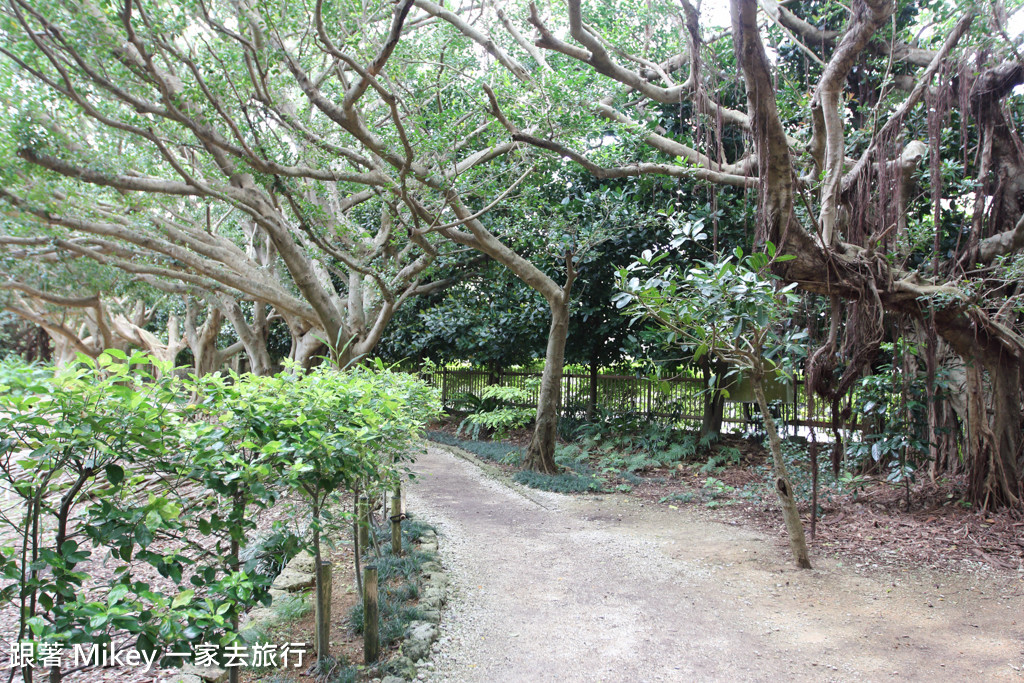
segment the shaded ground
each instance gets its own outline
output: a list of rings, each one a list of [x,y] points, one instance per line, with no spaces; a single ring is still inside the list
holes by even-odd
[[[994,513],[975,512],[963,499],[967,490],[964,477],[941,476],[933,483],[925,473],[911,488],[911,509],[907,511],[904,488],[887,483],[884,476],[865,476],[857,487],[838,487],[823,458],[818,507],[817,536],[812,542],[817,552],[850,563],[938,569],[959,568],[966,562],[979,562],[998,570],[1016,570],[1024,574],[1024,520],[1019,511],[1005,509]],[[730,435],[721,444],[742,455],[739,460],[708,468],[707,460],[713,454],[704,452],[687,461],[635,471],[602,474],[606,490],[628,489],[630,495],[650,504],[716,510],[715,519],[738,522],[785,540],[771,478],[768,455],[761,443]],[[810,531],[811,474],[809,465],[804,457],[788,462],[790,478],[796,489],[798,503],[806,528]],[[608,472],[606,453],[590,445],[592,470]],[[520,430],[502,443],[524,448],[530,438],[530,430]],[[499,462],[489,463],[511,476],[521,467]],[[455,436],[455,426],[450,422],[435,425],[436,430]],[[629,448],[621,450],[611,449],[629,455]]]
[[[354,634],[348,624],[348,615],[357,602],[357,593],[354,586],[353,551],[351,544],[343,544],[329,550],[329,559],[333,563],[331,605],[332,625],[330,633],[331,655],[338,659],[339,668],[349,664],[361,664],[363,660],[363,646],[361,637]],[[309,606],[298,619],[283,619],[268,629],[266,641],[276,644],[291,643],[305,643],[309,647],[302,667],[257,671],[249,669],[243,670],[242,679],[245,683],[253,683],[259,681],[273,681],[277,683],[312,680],[307,672],[315,657],[314,650],[316,623],[312,606],[315,602],[314,589],[302,592],[305,604]]]
[[[433,446],[415,465],[421,476],[410,490],[410,508],[436,521],[444,536],[440,550],[459,594],[445,617],[441,650],[436,657],[438,681],[768,680],[786,676],[802,680],[1020,680],[1024,663],[1024,581],[1018,571],[994,570],[972,562],[957,571],[880,567],[814,554],[815,571],[793,570],[781,538],[742,525],[713,520],[715,512],[691,506],[674,508],[620,495],[568,496],[512,488],[482,474],[478,467]]]

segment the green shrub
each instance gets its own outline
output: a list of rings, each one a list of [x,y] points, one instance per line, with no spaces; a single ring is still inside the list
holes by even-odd
[[[669,444],[660,455],[660,460],[662,464],[667,465],[692,459],[696,456],[698,449],[698,443],[696,437],[689,435],[685,435],[679,442]]]
[[[0,393],[8,393],[18,395],[29,393],[35,393],[35,390],[53,379],[54,368],[37,363],[26,363],[17,356],[10,356],[0,361]]]
[[[409,549],[409,542],[422,536],[431,527],[423,522],[408,520],[402,523],[404,553],[396,557],[392,552],[390,540],[390,530],[376,530],[378,552],[373,560],[378,572],[378,602],[379,634],[382,647],[387,648],[402,637],[411,621],[422,620],[425,616],[421,609],[407,603],[419,597],[419,581],[423,564],[437,558],[435,553]],[[348,626],[357,634],[363,633],[365,616],[362,602],[358,601],[348,615]]]
[[[700,471],[705,474],[711,474],[720,472],[729,466],[734,466],[740,464],[742,457],[741,453],[736,447],[723,446],[719,448],[717,453],[711,456],[705,464],[701,466]]]
[[[312,538],[331,521],[330,499],[353,486],[388,486],[397,480],[425,421],[439,412],[437,392],[411,376],[393,372],[379,365],[340,372],[325,366],[307,374],[296,368],[273,377],[217,374],[181,379],[146,355],[109,350],[95,359],[85,357],[52,375],[34,366],[0,365],[0,460],[14,466],[0,467],[0,478],[21,499],[21,512],[0,518],[0,524],[16,528],[15,541],[0,554],[0,573],[9,580],[0,593],[0,602],[26,607],[12,630],[18,642],[40,641],[109,643],[115,635],[131,637],[140,651],[187,650],[199,642],[231,643],[238,635],[238,618],[257,602],[267,602],[269,585],[279,568],[304,543],[276,528],[269,536],[256,537],[255,515],[289,490],[310,505]],[[96,587],[101,601],[80,589],[92,578],[81,569],[99,550],[113,565]],[[148,565],[167,580],[156,587],[135,578],[137,565]],[[57,534],[22,534],[22,528],[58,529]],[[277,609],[308,609],[285,602]]]
[[[525,427],[534,419],[535,408],[531,407],[535,387],[529,386],[525,388],[495,385],[491,385],[484,388],[481,393],[481,402],[471,414],[467,416],[459,426],[457,432],[461,434],[464,430],[475,439],[479,438],[481,430],[487,429],[495,439],[505,438],[512,430]]]

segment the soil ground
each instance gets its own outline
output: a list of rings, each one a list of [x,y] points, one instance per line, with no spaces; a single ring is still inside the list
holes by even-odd
[[[813,551],[814,571],[794,569],[783,537],[696,506],[671,508],[634,495],[566,496],[513,487],[444,449],[432,446],[415,464],[420,475],[409,492],[409,508],[436,523],[442,535],[441,552],[457,594],[444,616],[441,647],[435,658],[436,681],[556,681],[813,680],[906,680],[939,681],[1021,680],[1024,676],[1024,573],[966,561],[936,571]]]
[[[855,564],[944,569],[980,562],[996,570],[1016,570],[1024,576],[1024,518],[1019,510],[976,511],[964,500],[967,486],[964,475],[930,477],[924,472],[911,487],[911,508],[907,510],[904,486],[889,484],[882,475],[864,476],[862,485],[845,491],[825,480],[819,484],[817,538],[808,535],[818,552]],[[703,464],[710,454],[702,453],[694,460],[667,467],[646,468],[627,478],[610,474],[605,484],[626,486],[632,496],[652,504],[718,510],[712,518],[743,523],[784,540],[785,536],[772,483],[768,451],[757,441],[730,434],[720,443],[741,453],[741,459],[710,470]],[[789,462],[790,481],[797,487],[797,502],[807,531],[811,533],[810,510],[810,467],[806,461]],[[513,433],[503,443],[525,450],[532,432],[527,428]],[[432,425],[437,430],[457,437],[455,419]],[[519,466],[488,462],[510,477],[520,470]],[[594,454],[592,469],[603,470],[599,452]],[[707,482],[712,477],[725,487],[708,490]]]

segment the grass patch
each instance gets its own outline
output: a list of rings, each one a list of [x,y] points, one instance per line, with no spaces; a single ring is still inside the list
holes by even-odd
[[[388,648],[402,637],[411,622],[424,619],[424,612],[418,607],[406,604],[406,600],[402,596],[407,594],[406,583],[401,583],[396,587],[384,587],[379,591],[378,600],[379,622],[379,635],[381,647]],[[360,600],[352,609],[349,615],[349,626],[356,634],[363,634],[365,625],[365,617],[363,605]]]
[[[360,679],[361,673],[358,667],[350,664],[343,664],[330,676],[330,683],[357,683]]]
[[[412,544],[419,540],[432,527],[422,522],[410,519],[402,523],[403,545],[403,554],[397,557],[392,553],[390,530],[374,529],[377,552],[363,560],[377,566],[379,587],[378,591],[379,633],[382,648],[387,648],[402,638],[411,621],[423,620],[426,616],[420,608],[409,603],[419,597],[419,580],[424,563],[437,559],[435,553],[415,550]],[[363,634],[365,616],[362,602],[358,601],[350,611],[348,619],[349,627],[357,634]]]
[[[433,526],[414,518],[410,515],[407,519],[402,522],[401,529],[404,542],[413,543],[418,542],[428,531],[436,534],[436,530]],[[384,537],[385,542],[390,543],[390,530],[385,531],[381,530],[379,535]]]
[[[301,619],[312,611],[312,603],[309,592],[301,592],[303,593],[287,594],[279,597],[272,602],[271,609],[274,614],[275,621],[279,622],[286,621],[295,621]]]
[[[435,554],[419,551],[417,544],[428,531],[437,534],[433,526],[409,516],[401,523],[402,541],[402,555],[397,557],[393,555],[391,547],[391,533],[388,527],[373,527],[370,549],[373,553],[373,562],[378,566],[378,581],[383,582],[396,576],[407,579],[418,576],[423,563],[433,558]]]
[[[361,676],[360,668],[351,664],[345,655],[337,658],[329,657],[314,664],[311,673],[314,679],[326,683],[355,683],[360,680]],[[288,682],[293,680],[289,677]]]
[[[312,591],[305,591],[300,593],[286,594],[275,599],[270,606],[271,616],[241,631],[240,635],[242,639],[248,643],[270,642],[272,633],[280,625],[300,620],[312,611]]]

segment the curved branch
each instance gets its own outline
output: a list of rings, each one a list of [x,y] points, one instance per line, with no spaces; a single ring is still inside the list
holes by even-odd
[[[815,124],[811,145],[812,150],[823,145],[825,152],[821,207],[819,219],[823,241],[826,246],[833,244],[835,224],[838,218],[841,183],[845,154],[843,118],[839,110],[840,97],[849,74],[866,45],[891,14],[894,8],[891,0],[855,0],[850,25],[824,71],[816,89],[811,106],[815,113],[813,120]]]

